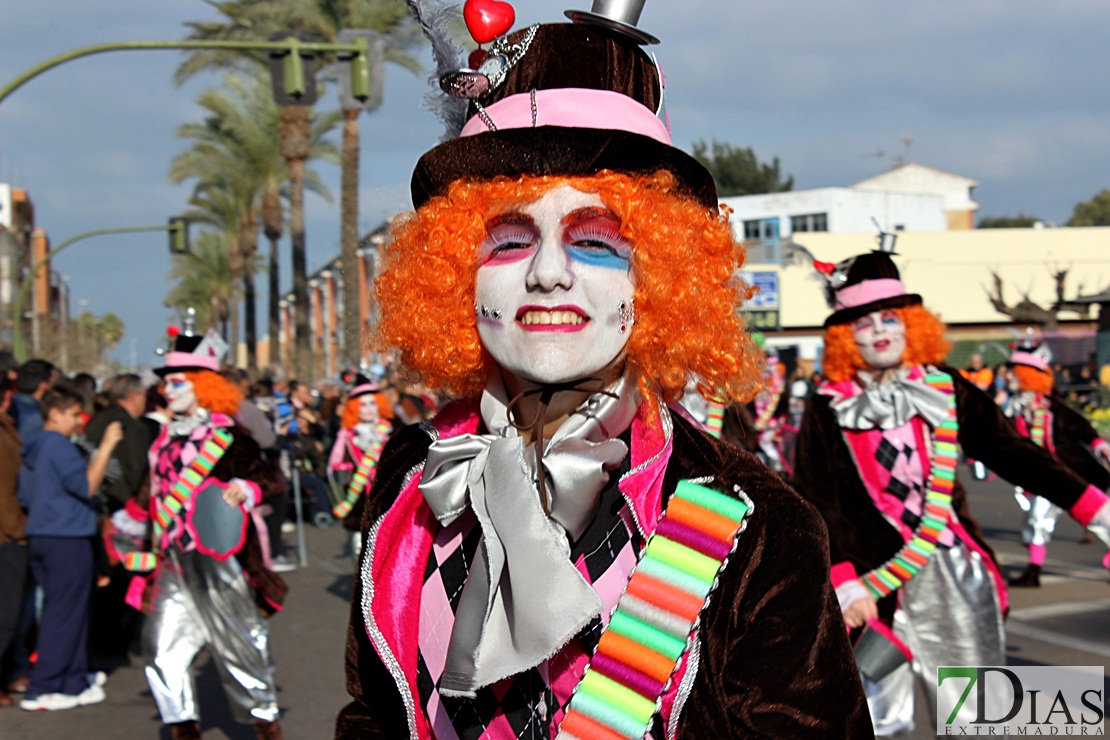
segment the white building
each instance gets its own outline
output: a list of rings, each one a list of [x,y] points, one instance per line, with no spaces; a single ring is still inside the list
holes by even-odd
[[[978,181],[917,163],[896,165],[888,171],[854,184],[852,188],[856,190],[896,193],[931,194],[943,196],[947,224],[945,228],[951,230],[974,229],[974,213],[981,206],[971,198]],[[915,231],[920,229],[906,228]]]
[[[841,187],[835,187],[725,198],[720,201],[734,210],[731,219],[735,235],[747,243],[765,243],[799,234],[818,232],[843,233],[876,232],[875,221],[886,231],[936,232],[948,229],[944,195],[875,191]],[[773,256],[752,253],[752,257],[762,262],[778,262]]]

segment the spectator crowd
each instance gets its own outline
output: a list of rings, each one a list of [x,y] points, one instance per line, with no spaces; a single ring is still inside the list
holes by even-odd
[[[35,359],[19,364],[11,353],[0,351],[0,708],[19,704],[24,710],[67,710],[105,701],[108,673],[140,655],[144,605],[136,599],[134,576],[125,565],[126,555],[151,540],[150,526],[138,526],[151,502],[150,449],[174,417],[163,394],[163,379],[126,373],[100,380],[87,372],[68,376],[47,360]],[[281,365],[272,365],[256,377],[241,368],[229,367],[220,373],[243,394],[234,422],[252,438],[278,483],[278,493],[266,500],[265,523],[268,534],[267,566],[276,573],[296,569],[297,559],[282,539],[294,531],[298,519],[323,528],[349,515],[362,489],[350,484],[397,427],[430,418],[438,402],[420,388],[394,384],[381,364],[311,383],[289,376]]]

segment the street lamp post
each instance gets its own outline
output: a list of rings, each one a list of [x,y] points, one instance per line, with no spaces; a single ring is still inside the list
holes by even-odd
[[[80,233],[64,241],[51,249],[37,262],[32,265],[27,275],[22,279],[19,292],[13,307],[13,325],[12,329],[13,353],[20,364],[28,359],[23,332],[23,317],[24,307],[39,270],[48,264],[53,257],[66,248],[77,242],[90,237],[111,234],[165,231],[174,232],[186,229],[186,222],[182,219],[171,219],[169,224],[154,226],[118,227],[96,229]]]
[[[303,41],[292,35],[283,39],[260,41],[142,41],[114,42],[83,47],[55,56],[27,70],[0,89],[0,102],[28,81],[49,69],[78,58],[111,51],[163,49],[224,49],[248,51],[253,50],[283,53],[286,61],[282,64],[283,78],[283,91],[290,99],[299,100],[308,90],[301,58],[317,53],[331,52],[345,55],[349,64],[351,95],[362,101],[371,97],[370,70],[370,42],[364,37],[352,38],[349,43],[323,43]]]

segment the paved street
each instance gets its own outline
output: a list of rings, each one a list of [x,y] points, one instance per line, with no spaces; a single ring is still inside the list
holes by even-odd
[[[289,740],[331,738],[334,716],[346,699],[343,680],[343,652],[352,564],[346,552],[346,534],[339,528],[321,530],[307,527],[309,567],[287,574],[291,588],[286,610],[271,621],[285,733]],[[1110,614],[1110,583],[1099,562],[1104,552],[1100,544],[1078,545],[1081,530],[1068,519],[1059,524],[1056,541],[1049,549],[1042,588],[1012,590],[1012,609],[1008,623],[1010,664],[1103,665],[1110,663],[1110,632],[1105,628]],[[37,740],[44,738],[131,740],[165,738],[140,667],[136,664],[115,670],[109,678],[107,704],[58,713],[27,713],[14,708],[0,709],[0,737],[4,740]],[[963,469],[961,474],[971,491],[971,506],[1008,573],[1015,574],[1025,565],[1025,549],[1019,541],[1020,512],[1010,493],[1013,489],[1000,481],[974,483]],[[202,727],[205,740],[252,738],[251,728],[233,723],[207,656],[202,656],[195,667],[201,688]],[[929,729],[919,729],[916,738],[933,737]],[[919,725],[929,726],[924,713],[919,711]]]

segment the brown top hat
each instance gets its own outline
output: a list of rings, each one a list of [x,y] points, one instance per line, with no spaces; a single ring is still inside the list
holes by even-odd
[[[824,327],[848,323],[875,311],[922,304],[921,295],[908,293],[900,278],[900,274],[889,253],[884,251],[873,251],[849,259],[837,265],[833,277],[840,277],[839,284],[832,284],[831,301],[834,312],[825,320]]]
[[[480,70],[481,94],[465,88],[471,78],[456,80],[455,94],[470,98],[469,119],[458,138],[440,144],[419,158],[410,184],[415,207],[442,193],[451,182],[462,178],[489,179],[497,176],[546,175],[589,175],[604,170],[641,174],[667,169],[677,177],[687,195],[713,210],[719,205],[712,175],[695,159],[672,145],[668,123],[659,116],[664,96],[657,65],[630,36],[599,26],[582,23],[543,24],[518,31],[496,40]]]

